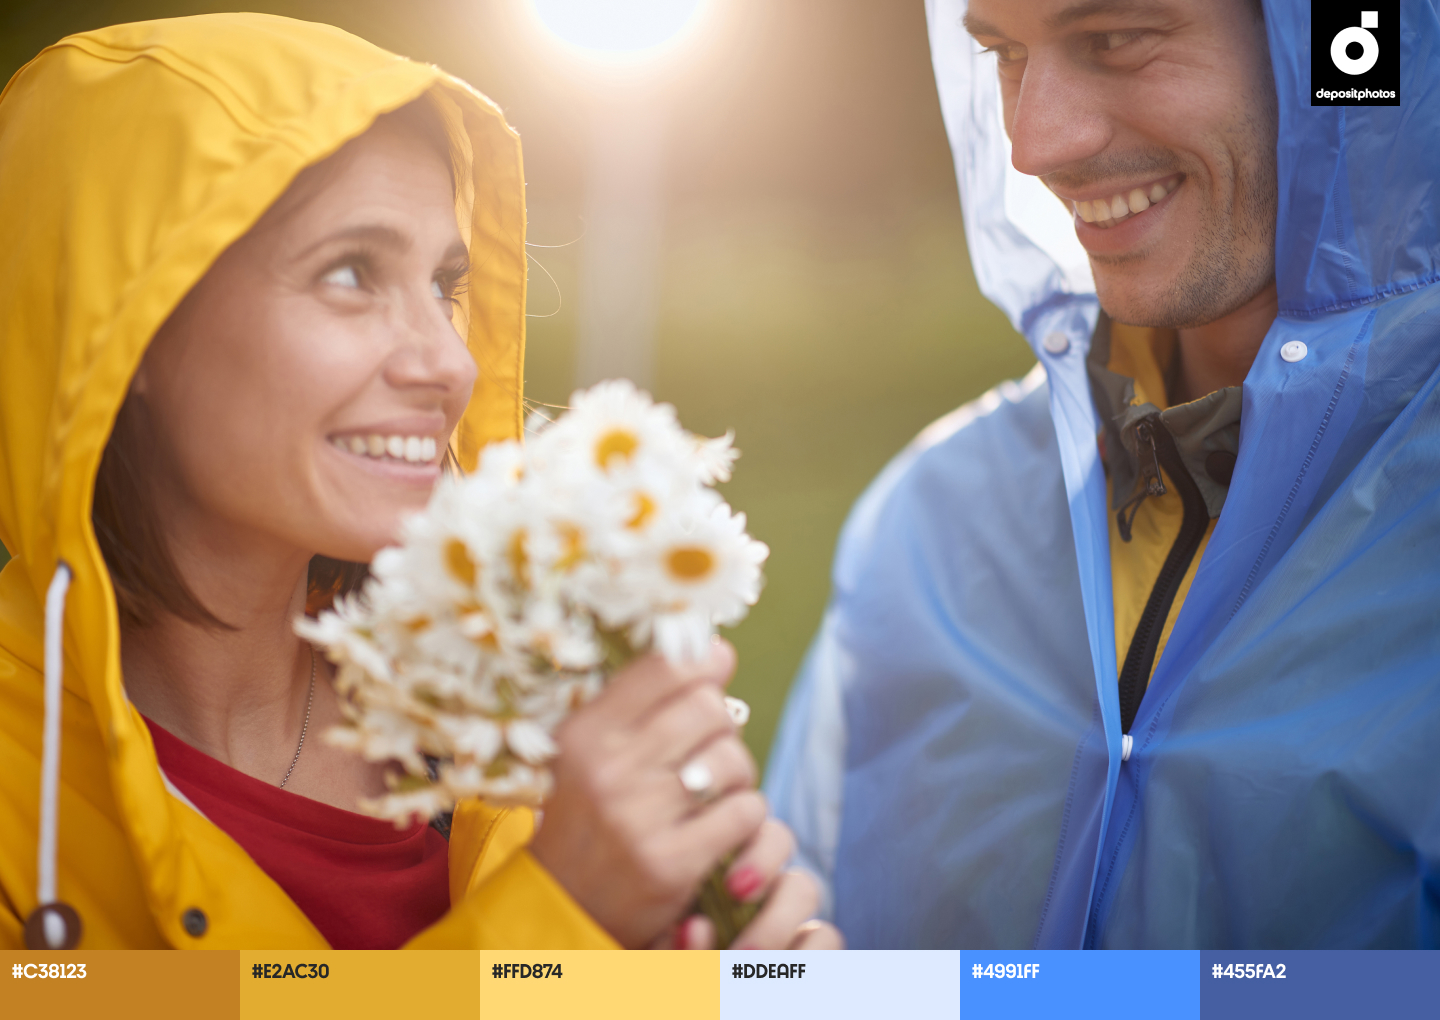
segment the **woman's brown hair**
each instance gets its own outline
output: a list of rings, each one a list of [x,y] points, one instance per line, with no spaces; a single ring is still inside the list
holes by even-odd
[[[97,540],[109,571],[122,625],[144,628],[163,614],[222,629],[232,626],[216,616],[195,595],[178,570],[148,495],[148,481],[152,476],[155,444],[143,401],[131,393],[123,403],[97,473],[92,518]],[[368,565],[315,555],[309,565],[306,610],[310,615],[330,606],[337,597],[356,591],[368,575]]]

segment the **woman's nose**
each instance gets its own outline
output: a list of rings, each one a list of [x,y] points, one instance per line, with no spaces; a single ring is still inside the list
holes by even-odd
[[[1061,57],[1049,54],[1032,54],[1026,66],[1019,90],[1006,119],[1012,145],[1012,163],[1017,170],[1030,176],[1042,176],[1081,164],[1105,150],[1113,134],[1103,97],[1084,72]]]
[[[386,367],[387,378],[391,385],[401,388],[422,387],[443,389],[447,395],[469,395],[479,370],[465,340],[450,316],[451,305],[433,296],[428,289],[423,298],[408,300],[399,325],[397,343]]]

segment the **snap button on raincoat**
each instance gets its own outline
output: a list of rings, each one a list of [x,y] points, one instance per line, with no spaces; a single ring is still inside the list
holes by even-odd
[[[481,374],[455,439],[462,465],[473,466],[485,441],[520,435],[526,270],[523,178],[518,139],[491,101],[439,69],[400,58],[334,28],[263,15],[237,13],[122,25],[61,39],[20,70],[0,95],[0,540],[13,557],[0,575],[0,946],[18,947],[41,888],[79,912],[82,948],[306,948],[326,944],[300,910],[237,844],[166,786],[147,729],[121,687],[116,602],[90,520],[94,477],[115,416],[151,336],[216,257],[251,226],[302,170],[365,131],[378,115],[429,94],[441,111],[454,151],[458,222],[474,263],[463,329]],[[615,945],[523,848],[534,828],[531,814],[470,802],[456,812],[450,845],[451,912],[408,944],[420,948],[589,948]],[[58,780],[42,799],[42,750],[59,756]],[[51,674],[58,717],[44,705],[42,673]],[[49,628],[41,610],[52,591]]]
[[[778,815],[797,831],[801,861],[826,879],[834,918],[853,947],[1440,947],[1440,381],[1440,21],[1434,0],[1401,4],[1400,106],[1311,107],[1308,4],[1264,4],[1279,105],[1277,277],[1280,310],[1244,383],[1239,452],[1225,504],[1132,725],[1133,751],[1123,762],[1104,477],[1096,447],[1098,421],[1084,367],[1098,308],[1082,250],[1058,201],[1010,166],[993,61],[961,28],[964,0],[926,0],[934,62],[979,285],[1037,350],[1037,369],[931,426],[879,476],[851,514],[836,557],[833,600],[791,696],[773,753],[766,787]]]

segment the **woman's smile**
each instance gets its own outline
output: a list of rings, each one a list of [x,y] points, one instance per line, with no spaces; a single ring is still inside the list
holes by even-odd
[[[332,435],[329,440],[336,448],[356,455],[378,460],[387,460],[418,464],[435,463],[438,446],[435,436],[423,436],[374,432],[358,433]]]
[[[389,484],[399,483],[419,486],[428,490],[439,478],[441,472],[440,455],[445,448],[434,434],[419,434],[413,431],[378,429],[338,432],[327,437],[326,445],[350,468],[356,468],[381,477]]]

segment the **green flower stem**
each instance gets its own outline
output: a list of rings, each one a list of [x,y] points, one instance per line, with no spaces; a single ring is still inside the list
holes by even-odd
[[[738,935],[756,916],[763,902],[741,902],[730,893],[725,882],[726,874],[737,855],[732,851],[709,874],[702,884],[692,907],[692,913],[700,913],[710,919],[715,929],[716,949],[728,949]],[[644,651],[635,649],[623,632],[596,628],[606,654],[606,670],[612,673],[627,664]]]
[[[763,901],[745,902],[736,899],[729,891],[725,883],[726,874],[736,855],[732,851],[707,876],[699,890],[692,912],[700,913],[710,919],[715,929],[715,949],[729,949],[735,939],[754,918],[763,905]]]

